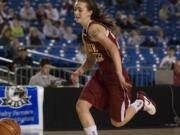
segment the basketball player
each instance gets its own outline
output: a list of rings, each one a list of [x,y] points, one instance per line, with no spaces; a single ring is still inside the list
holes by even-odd
[[[134,103],[130,104],[130,100],[131,86],[130,80],[127,73],[122,65],[122,59],[119,46],[114,35],[112,34],[111,30],[115,28],[115,22],[101,13],[95,0],[76,0],[74,7],[75,20],[82,25],[83,29],[83,41],[86,48],[87,56],[85,63],[72,73],[71,78],[74,84],[78,83],[80,74],[81,75],[84,73],[96,62],[98,63],[98,68],[93,76],[89,82],[85,86],[77,102],[76,109],[80,120],[86,134],[89,135],[98,135],[96,125],[92,116],[90,112],[90,109],[92,106],[99,110],[102,110],[108,112],[111,119],[111,123],[116,127],[120,127],[126,124],[138,111],[142,109],[152,115],[156,114],[156,109],[152,102],[141,92],[138,93],[137,99]]]

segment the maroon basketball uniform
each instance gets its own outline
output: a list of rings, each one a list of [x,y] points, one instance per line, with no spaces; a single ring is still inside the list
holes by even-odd
[[[93,106],[99,110],[102,110],[108,112],[111,118],[116,121],[119,122],[123,121],[125,116],[126,109],[128,108],[130,102],[129,101],[130,94],[131,89],[125,90],[122,87],[116,73],[115,66],[108,50],[102,46],[99,42],[95,42],[90,39],[87,30],[94,24],[98,24],[106,28],[106,32],[107,38],[108,38],[119,48],[120,56],[121,58],[121,52],[119,46],[115,37],[105,26],[95,21],[91,21],[86,32],[84,30],[83,35],[83,39],[85,42],[87,46],[87,50],[90,54],[95,55],[96,59],[97,64],[98,62],[98,67],[95,73],[90,80],[85,86],[83,89],[79,98],[87,101],[93,105]],[[123,74],[124,76],[126,81],[130,83],[130,80],[128,75],[125,69],[123,67]]]

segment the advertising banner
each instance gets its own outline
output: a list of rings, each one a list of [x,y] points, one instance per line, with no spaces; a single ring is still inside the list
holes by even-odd
[[[42,87],[30,86],[0,86],[0,119],[3,118],[12,118],[16,120],[21,126],[22,129],[26,129],[30,130],[31,128],[34,129],[38,129],[43,130],[43,103],[44,91]]]

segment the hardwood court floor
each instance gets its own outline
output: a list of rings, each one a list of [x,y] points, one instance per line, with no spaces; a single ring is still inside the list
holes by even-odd
[[[103,130],[99,131],[99,135],[180,135],[180,128],[162,128],[158,129],[129,129],[123,130],[125,129],[121,130]],[[66,131],[62,132],[46,132],[42,135],[84,135],[86,134],[82,131]]]

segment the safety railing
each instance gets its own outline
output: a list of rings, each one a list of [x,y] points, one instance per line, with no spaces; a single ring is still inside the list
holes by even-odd
[[[17,69],[16,67],[15,74],[15,80],[16,84],[21,85],[28,85],[31,77],[36,74],[36,73],[40,71],[40,68],[38,67],[18,67]],[[60,79],[66,80],[67,84],[67,85],[71,85],[71,76],[72,72],[76,69],[74,68],[69,68],[71,67],[64,68],[64,67],[62,68],[52,67],[50,71],[50,74]],[[80,76],[80,83],[79,85],[83,86],[85,83],[88,76],[86,75],[82,75],[84,76]]]
[[[3,85],[1,84],[14,85],[15,84],[15,80],[14,82],[15,79],[15,75],[13,71],[12,73],[7,66],[0,66],[0,84]]]
[[[11,72],[7,67],[3,66],[1,66],[0,69],[0,83],[5,83],[15,85],[28,85],[29,83],[30,78],[38,72],[40,71],[40,68],[38,67],[20,67],[16,68],[15,72]],[[134,87],[143,87],[154,86],[155,84],[155,69],[151,67],[131,67],[127,68],[128,73],[130,76]],[[58,78],[61,78],[67,81],[68,82],[67,85],[70,84],[71,80],[70,79],[71,73],[76,69],[74,68],[69,68],[71,67],[63,68],[65,67],[61,68],[54,67],[50,69],[50,74]],[[89,75],[87,74],[85,75],[80,77],[80,85],[83,86],[89,78]]]
[[[156,69],[152,67],[130,67],[128,68],[127,69],[128,73],[130,76],[134,87],[143,87],[154,86],[155,84],[155,73]]]

